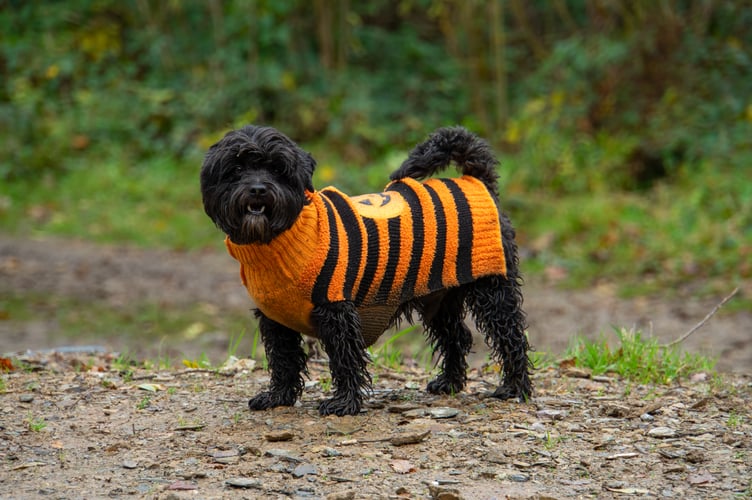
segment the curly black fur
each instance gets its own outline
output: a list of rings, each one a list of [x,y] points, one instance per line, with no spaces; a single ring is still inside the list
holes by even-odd
[[[261,410],[279,406],[292,406],[301,395],[304,387],[304,380],[301,374],[307,374],[306,362],[307,357],[303,347],[303,340],[301,334],[267,318],[257,309],[255,313],[259,321],[260,332],[271,374],[271,378],[269,390],[263,392],[252,398],[249,402],[250,410]]]
[[[333,398],[322,401],[319,407],[320,414],[325,415],[335,414],[339,416],[357,414],[360,410],[362,403],[362,391],[371,389],[371,379],[366,367],[368,359],[362,334],[359,314],[352,302],[336,302],[321,306],[315,307],[312,313],[314,325],[329,359],[331,376],[335,392]]]
[[[480,179],[494,196],[498,197],[498,175],[495,169],[498,162],[489,145],[483,140],[461,127],[445,127],[437,130],[424,142],[415,147],[399,168],[389,176],[392,181],[407,177],[422,180],[441,171],[454,161],[462,173]]]
[[[505,214],[499,213],[508,274],[480,278],[475,282],[410,300],[401,306],[393,319],[393,324],[403,317],[409,319],[413,311],[422,319],[428,338],[439,357],[441,372],[427,387],[428,392],[446,394],[461,391],[466,383],[467,357],[472,345],[472,335],[463,321],[467,312],[471,313],[479,330],[503,369],[502,383],[491,396],[502,399],[513,398],[525,400],[532,395],[533,387],[530,378],[529,344],[525,334],[526,325],[514,230]],[[311,177],[316,164],[313,158],[284,135],[272,128],[249,126],[229,133],[208,152],[201,171],[201,187],[206,214],[237,244],[267,243],[294,223],[305,202],[305,190],[313,191]],[[368,359],[362,334],[360,317],[354,303],[343,301],[314,307],[312,322],[329,358],[335,396],[320,403],[319,412],[323,415],[344,415],[360,413],[364,392],[372,387],[367,368]],[[487,143],[460,127],[439,129],[411,152],[400,168],[390,176],[394,180],[408,177],[423,179],[442,170],[454,161],[463,174],[479,178],[496,197],[498,189],[496,167],[498,162]],[[249,407],[254,410],[293,405],[303,392],[306,358],[301,335],[257,312],[260,329],[271,371],[270,388],[249,400]]]

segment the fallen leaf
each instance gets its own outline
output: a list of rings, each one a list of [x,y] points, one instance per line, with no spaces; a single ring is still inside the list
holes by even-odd
[[[413,464],[406,460],[398,459],[392,461],[390,465],[394,471],[400,474],[405,474],[413,472],[417,470]]]
[[[12,371],[15,369],[10,359],[4,357],[0,357],[0,371]]]
[[[151,392],[155,392],[159,391],[164,390],[164,387],[159,384],[145,383],[144,384],[140,384],[138,387],[139,389],[144,390]]]

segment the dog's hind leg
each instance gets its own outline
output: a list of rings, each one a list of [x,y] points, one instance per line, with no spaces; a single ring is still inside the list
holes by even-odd
[[[348,301],[343,301],[317,306],[311,311],[314,327],[329,358],[330,369],[334,390],[334,396],[321,402],[319,409],[320,415],[354,415],[359,413],[362,405],[362,391],[371,389],[371,379],[367,369],[368,358],[362,333],[360,317],[353,303]]]
[[[431,314],[424,314],[423,320],[425,329],[434,351],[439,355],[441,366],[441,373],[427,385],[427,391],[434,394],[453,394],[459,392],[464,388],[467,378],[467,364],[466,357],[472,346],[472,337],[471,333],[463,321],[464,317],[464,287],[449,289],[439,302],[424,306],[424,311],[431,310]]]
[[[471,286],[467,296],[467,304],[474,318],[478,330],[485,335],[485,340],[491,349],[495,361],[500,362],[503,372],[502,382],[492,395],[500,399],[518,398],[522,401],[527,400],[532,394],[533,389],[530,374],[531,365],[528,356],[530,347],[525,333],[526,323],[525,315],[522,309],[522,294],[516,277],[488,276],[477,280]]]
[[[266,317],[259,311],[255,311],[259,321],[259,327],[267,358],[271,375],[270,387],[268,391],[261,392],[249,401],[249,409],[254,410],[262,410],[279,406],[292,406],[301,395],[304,387],[303,374],[307,374],[306,364],[307,358],[304,350],[301,334],[282,325]]]

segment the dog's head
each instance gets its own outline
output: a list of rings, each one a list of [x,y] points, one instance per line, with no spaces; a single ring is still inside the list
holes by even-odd
[[[313,191],[312,176],[315,166],[315,160],[286,136],[273,128],[250,125],[228,133],[209,149],[202,166],[200,177],[203,202],[206,213],[221,230],[227,234],[232,242],[237,244],[268,243],[277,235],[290,228],[297,218],[306,200],[306,191]]]

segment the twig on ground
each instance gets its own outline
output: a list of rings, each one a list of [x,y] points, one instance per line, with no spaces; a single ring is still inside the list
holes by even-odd
[[[725,297],[697,324],[679,338],[665,345],[665,347],[672,347],[682,342],[698,330],[725,304],[738,293],[739,289],[738,285],[730,294]]]

